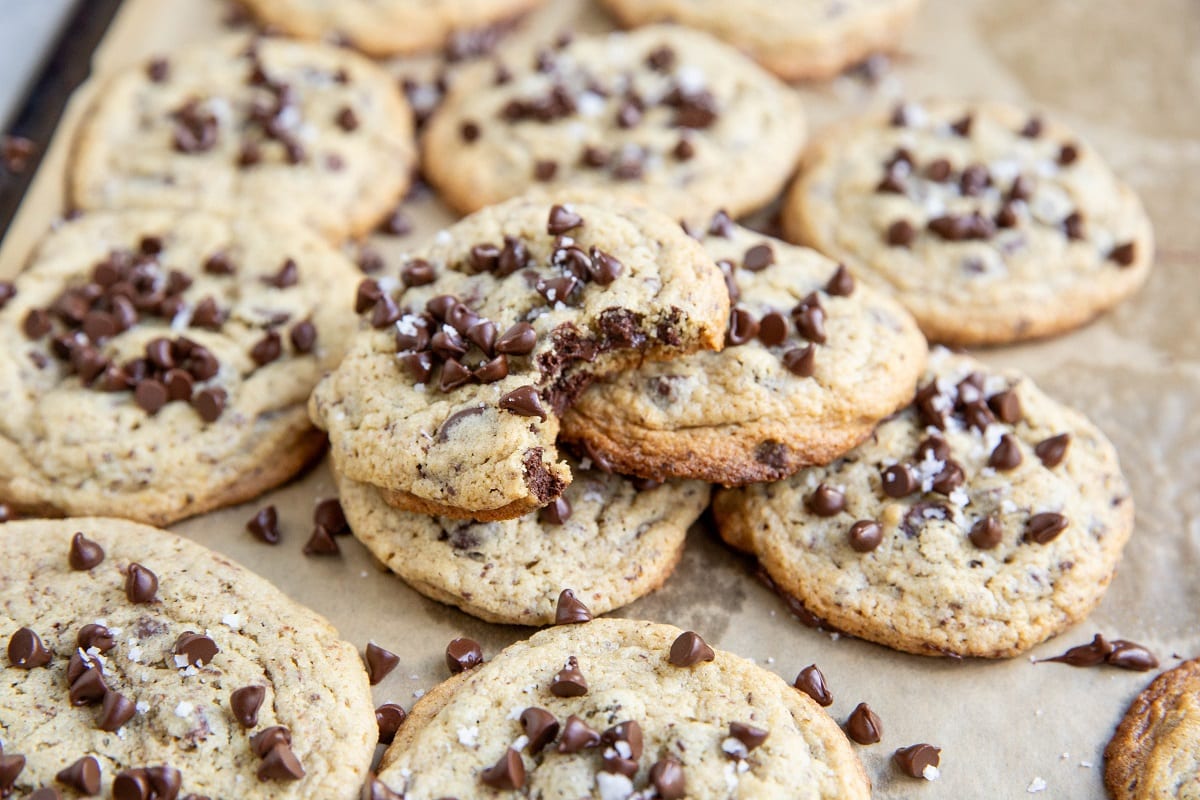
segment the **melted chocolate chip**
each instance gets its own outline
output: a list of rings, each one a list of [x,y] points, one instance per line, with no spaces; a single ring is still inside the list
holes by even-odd
[[[392,652],[377,645],[373,642],[369,642],[365,650],[365,660],[371,685],[376,685],[392,672],[399,663],[399,656]]]
[[[68,561],[72,570],[82,571],[91,569],[98,565],[104,560],[105,550],[96,542],[86,538],[81,531],[73,535],[68,556]]]
[[[543,709],[535,707],[525,708],[520,717],[520,721],[525,734],[529,740],[528,748],[531,755],[535,755],[540,752],[558,736],[560,725],[556,718],[549,712]]]
[[[44,666],[52,660],[52,654],[45,647],[38,634],[28,627],[22,627],[13,634],[9,641],[7,651],[9,662],[14,667],[26,670]]]
[[[158,585],[157,576],[150,570],[135,562],[129,565],[126,576],[125,591],[127,598],[131,603],[144,604],[155,602]]]
[[[210,663],[215,655],[220,652],[215,642],[208,636],[190,631],[186,631],[178,637],[173,648],[173,654],[180,656],[184,656],[189,664],[193,666],[202,666]]]
[[[1025,532],[1025,539],[1039,544],[1046,544],[1057,538],[1069,525],[1068,518],[1059,513],[1051,512],[1044,512],[1032,515],[1026,523]]]
[[[1159,667],[1159,661],[1148,649],[1136,643],[1125,640],[1118,639],[1112,641],[1113,651],[1108,655],[1106,662],[1110,665],[1125,669],[1137,671],[1148,671]]]
[[[867,745],[877,743],[882,740],[882,723],[877,714],[865,703],[860,703],[852,712],[846,722],[844,728],[848,736],[858,744]]]
[[[483,662],[483,656],[481,647],[476,641],[463,637],[454,639],[447,645],[445,653],[445,661],[451,674],[457,674],[477,666]]]
[[[859,520],[852,525],[848,533],[848,540],[852,548],[857,552],[863,553],[872,551],[878,547],[882,541],[883,531],[882,526],[875,520]]]
[[[268,505],[257,511],[253,517],[246,523],[246,529],[257,538],[268,544],[276,544],[282,539],[278,524],[278,514],[274,505]]]
[[[833,698],[827,687],[825,676],[815,664],[811,664],[800,671],[794,683],[795,688],[805,693],[821,706],[827,707],[832,704]]]
[[[384,744],[391,744],[397,732],[407,718],[407,714],[402,707],[394,703],[385,703],[375,709],[375,715],[379,732],[379,743]]]
[[[805,497],[805,506],[809,512],[822,517],[830,517],[842,512],[845,507],[845,496],[843,491],[822,482],[812,493]]]
[[[715,657],[714,651],[696,632],[686,631],[678,636],[671,646],[669,656],[669,664],[678,667],[690,667],[703,661],[712,661]]]
[[[242,728],[249,729],[257,725],[259,710],[265,698],[265,687],[252,685],[233,690],[230,697],[230,707],[234,717]]]
[[[589,609],[575,595],[571,589],[563,589],[559,596],[556,607],[555,621],[556,625],[585,623],[591,621],[593,617]]]
[[[893,755],[893,762],[902,773],[911,777],[918,778],[925,777],[925,771],[931,767],[936,769],[940,762],[940,749],[925,743],[921,743],[897,749]]]
[[[588,685],[586,679],[579,668],[576,656],[570,656],[566,664],[554,677],[549,686],[550,693],[558,697],[578,697],[588,694]]]

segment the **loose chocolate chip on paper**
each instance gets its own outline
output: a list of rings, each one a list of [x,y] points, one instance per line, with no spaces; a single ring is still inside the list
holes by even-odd
[[[867,703],[860,703],[851,713],[844,727],[847,734],[851,739],[859,744],[866,745],[877,743],[882,740],[882,724],[880,719]]]
[[[320,525],[316,525],[302,550],[303,554],[307,556],[322,555],[340,555],[340,547],[329,531]]]
[[[371,685],[378,685],[399,663],[399,656],[392,652],[377,645],[373,642],[369,642],[365,649],[365,659]]]
[[[447,645],[445,653],[445,661],[451,674],[457,674],[483,663],[483,657],[482,650],[478,642],[468,638],[461,637],[453,640]]]
[[[941,749],[925,743],[921,743],[897,749],[893,755],[893,762],[902,773],[911,777],[931,779],[936,773],[940,760]]]
[[[393,742],[396,733],[407,718],[407,713],[400,705],[393,703],[385,703],[375,709],[375,715],[379,732],[379,741],[383,744],[389,744]]]
[[[825,677],[819,668],[815,664],[811,664],[800,671],[794,683],[795,688],[805,693],[821,706],[826,707],[830,706],[833,701],[832,695],[828,689]]]
[[[278,514],[274,505],[269,505],[259,509],[246,525],[247,530],[257,538],[268,544],[276,544],[280,541],[281,535],[278,523]]]

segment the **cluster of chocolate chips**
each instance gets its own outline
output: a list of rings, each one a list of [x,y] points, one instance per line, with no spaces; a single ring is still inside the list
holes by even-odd
[[[647,98],[635,88],[635,74],[630,71],[620,73],[607,83],[586,69],[574,64],[569,72],[561,66],[562,61],[552,50],[544,49],[536,54],[534,67],[539,73],[554,74],[555,80],[548,89],[534,97],[516,97],[503,104],[497,116],[509,124],[525,122],[548,124],[575,116],[585,106],[615,102],[612,121],[621,131],[637,128],[654,108],[667,109],[671,117],[665,125],[683,130],[668,155],[676,161],[683,162],[695,157],[695,147],[689,132],[709,128],[719,117],[718,101],[708,89],[691,87],[681,80],[672,80],[667,91],[657,98]],[[615,180],[633,180],[642,177],[647,161],[653,154],[643,146],[628,143],[614,150],[593,144],[584,145],[575,162],[585,170],[605,170]],[[649,51],[644,60],[645,67],[653,72],[668,74],[676,67],[677,55],[671,47],[661,46]],[[538,159],[534,166],[534,178],[539,181],[552,181],[559,175],[559,161]],[[469,119],[460,126],[460,135],[467,144],[475,143],[482,134],[480,123]],[[512,75],[501,67],[496,74],[496,85],[508,84]],[[559,49],[569,43],[570,39],[559,39]]]
[[[313,515],[314,528],[303,549],[304,555],[336,555],[340,553],[340,548],[334,536],[350,535],[351,531],[338,498],[328,498],[318,502],[314,508]],[[264,543],[272,545],[278,544],[282,537],[277,509],[274,505],[267,505],[256,512],[246,525],[247,531]]]
[[[786,368],[797,377],[811,377],[815,369],[816,347],[827,342],[825,326],[826,315],[819,292],[811,292],[792,308],[789,317],[778,311],[771,311],[759,318],[745,308],[735,305],[741,294],[736,282],[737,265],[727,258],[717,261],[725,276],[731,299],[735,304],[731,311],[726,336],[726,346],[740,346],[757,339],[765,347],[779,347],[785,345],[793,331],[804,343],[783,350],[780,357]],[[741,269],[757,273],[775,263],[774,251],[767,243],[749,248],[743,256]],[[824,287],[824,292],[830,296],[849,296],[855,289],[854,279],[843,265],[839,265]],[[710,226],[710,234],[723,235],[719,215]]]
[[[883,164],[884,173],[875,190],[881,193],[907,194],[911,182],[919,177],[938,184],[956,185],[961,197],[978,197],[997,184],[987,165],[977,163],[968,165],[956,172],[949,160],[940,157],[923,166],[907,148],[900,147]],[[1029,201],[1035,191],[1035,181],[1030,175],[1017,174],[1008,187],[1000,191],[1001,204],[998,210],[990,215],[981,208],[962,214],[945,214],[929,220],[926,227],[933,234],[946,241],[991,240],[998,230],[1019,227],[1021,218],[1019,212],[1022,204]],[[884,237],[889,246],[909,247],[920,233],[910,221],[900,218],[888,225]],[[1076,209],[1061,220],[1062,233],[1070,240],[1086,239],[1085,221],[1081,213]],[[1136,251],[1134,242],[1125,242],[1114,247],[1107,257],[1121,267],[1129,266],[1135,261]],[[1068,141],[1060,146],[1056,161],[1060,167],[1068,167],[1079,159],[1079,146]],[[959,137],[970,138],[975,118],[970,113],[950,125],[950,130]],[[1024,138],[1039,138],[1044,126],[1039,118],[1033,116],[1018,133]],[[891,122],[894,126],[903,127],[911,123],[906,107],[901,105],[894,111]]]

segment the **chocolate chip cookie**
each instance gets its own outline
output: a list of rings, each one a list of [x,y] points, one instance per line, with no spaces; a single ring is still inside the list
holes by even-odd
[[[541,185],[603,188],[640,200],[674,217],[710,213],[723,206],[736,216],[770,202],[791,174],[804,139],[804,117],[796,94],[740,54],[703,33],[663,25],[631,32],[578,37],[561,49],[542,49],[528,63],[514,63],[498,74],[494,66],[484,63],[458,73],[447,97],[429,122],[422,143],[425,173],[451,206],[467,213]]]
[[[193,208],[239,216],[273,215],[300,222],[334,240],[369,231],[390,212],[408,186],[416,152],[411,111],[393,77],[368,60],[347,50],[317,44],[233,36],[189,47],[119,73],[107,83],[80,128],[69,178],[71,200],[78,208]]]
[[[715,797],[868,798],[869,782],[843,733],[812,699],[769,672],[731,654],[711,648],[698,634],[656,623],[605,619],[545,630],[435,688],[418,703],[382,760],[378,782],[411,800],[490,796],[497,790],[547,797],[656,798]]]
[[[618,471],[656,479],[688,477],[729,485],[785,478],[801,467],[827,463],[861,442],[880,420],[910,401],[925,364],[926,343],[911,316],[894,300],[857,282],[847,269],[811,250],[790,245],[732,224],[724,214],[715,216],[702,237],[707,252],[724,268],[732,303],[724,351],[696,353],[680,359],[650,363],[611,376],[587,389],[563,419],[563,438],[584,444],[585,451]]]
[[[367,676],[357,652],[321,617],[294,602],[264,580],[215,553],[165,531],[114,519],[82,518],[72,520],[11,522],[0,527],[0,547],[6,555],[0,570],[0,634],[8,650],[0,670],[0,708],[4,708],[0,794],[28,797],[41,786],[59,789],[69,796],[173,799],[178,797],[357,798],[378,736]]]
[[[929,370],[912,406],[882,423],[870,439],[830,465],[802,470],[788,480],[719,492],[713,506],[722,537],[735,547],[755,554],[771,579],[813,621],[896,649],[920,654],[992,657],[1015,656],[1085,617],[1102,598],[1133,527],[1133,502],[1112,444],[1084,416],[1051,400],[1021,374],[991,370],[970,358],[939,349],[931,353]]]
[[[788,80],[829,78],[875,53],[895,49],[919,6],[919,0],[792,0],[786,3],[775,0],[742,0],[735,4],[713,0],[602,0],[602,4],[625,26],[662,22],[673,22],[706,31],[748,54],[769,70]]]
[[[248,499],[290,478],[321,451],[324,438],[311,427],[304,405],[322,373],[340,362],[356,323],[350,307],[359,274],[355,266],[320,238],[292,224],[220,217],[193,211],[126,211],[89,213],[50,232],[16,281],[0,285],[0,406],[0,500],[27,514],[108,515],[161,524]]]
[[[1161,800],[1200,797],[1200,660],[1193,659],[1161,674],[1133,701],[1105,751],[1105,784],[1113,800]]]
[[[542,4],[543,0],[439,0],[433,4],[425,0],[339,0],[333,3],[322,0],[246,0],[246,5],[265,23],[296,37],[307,39],[337,38],[372,56],[390,56],[435,48],[443,45],[458,31],[485,27],[518,15]]]
[[[790,191],[782,218],[789,238],[841,260],[862,277],[894,291],[932,340],[963,345],[998,344],[1052,335],[1080,326],[1135,292],[1145,282],[1152,262],[1153,240],[1150,223],[1136,194],[1115,176],[1096,151],[1063,125],[1023,109],[994,102],[968,103],[947,100],[902,104],[890,112],[853,121],[822,135],[805,157],[801,174]]]
[[[695,481],[656,484],[633,480],[572,464],[573,481],[560,498],[545,508],[518,519],[485,523],[428,516],[391,508],[373,487],[338,476],[339,490],[348,525],[372,553],[419,592],[491,622],[530,625],[553,623],[560,591],[568,587],[595,614],[608,613],[658,588],[670,576],[680,557],[688,529],[708,506],[709,485]]]
[[[342,365],[319,385],[309,405],[313,421],[329,432],[334,469],[349,479],[378,487],[394,507],[425,513],[481,520],[513,519],[556,500],[572,479],[568,464],[557,459],[558,418],[592,379],[644,358],[662,358],[719,347],[729,304],[719,267],[674,222],[648,209],[612,203],[604,206],[583,202],[560,205],[533,198],[520,198],[479,212],[438,234],[431,245],[411,256],[397,274],[368,279],[359,286],[356,307],[364,315],[362,328]]]

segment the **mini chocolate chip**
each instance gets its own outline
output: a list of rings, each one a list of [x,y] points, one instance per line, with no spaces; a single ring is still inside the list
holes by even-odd
[[[1009,434],[1004,434],[995,448],[989,456],[988,465],[998,470],[1007,471],[1014,469],[1021,464],[1023,459],[1019,445],[1016,439]]]
[[[834,516],[843,511],[845,507],[845,495],[843,491],[821,482],[813,492],[806,497],[804,501],[807,509],[812,513],[822,517],[829,517]]]
[[[194,395],[191,401],[191,405],[197,412],[203,421],[211,423],[217,420],[223,412],[226,402],[227,394],[224,389],[217,387],[211,387],[202,390]]]
[[[634,760],[639,759],[643,753],[644,737],[640,724],[634,720],[627,720],[612,726],[605,730],[601,736],[601,743],[610,746],[614,745],[618,742],[625,742],[629,747],[629,756]]]
[[[848,736],[858,744],[867,745],[877,743],[882,740],[882,723],[877,714],[865,703],[859,703],[851,713],[846,722],[844,728]]]
[[[87,796],[99,795],[101,783],[101,768],[97,759],[93,756],[88,755],[80,758],[56,774],[56,780],[74,789],[81,794]]]
[[[753,750],[760,746],[765,741],[769,734],[767,730],[750,725],[746,723],[736,722],[731,722],[729,726],[729,735],[741,742],[745,746],[747,750]]]
[[[471,370],[454,358],[449,358],[444,362],[439,380],[439,389],[443,392],[448,392],[469,382],[472,377]]]
[[[665,45],[654,48],[646,57],[645,62],[647,66],[656,71],[663,72],[671,70],[674,66],[676,62],[676,55],[674,50],[668,46]]]
[[[184,656],[191,666],[202,666],[206,664],[210,664],[213,658],[220,650],[214,641],[208,636],[191,631],[186,631],[177,638],[173,648],[173,654]]]
[[[969,113],[950,125],[951,130],[958,135],[962,137],[969,137],[971,132],[973,121],[973,115]]]
[[[800,377],[811,377],[815,369],[815,346],[810,344],[802,348],[794,348],[785,352],[781,358],[787,370]]]
[[[748,270],[754,272],[760,271],[775,263],[775,257],[774,252],[770,245],[766,244],[759,244],[748,249],[743,256],[743,267]]]
[[[317,337],[317,330],[314,324],[309,320],[304,320],[293,326],[290,332],[289,336],[292,346],[297,353],[308,353],[313,350]]]
[[[1075,144],[1069,143],[1064,143],[1060,149],[1057,158],[1057,163],[1061,166],[1068,166],[1072,164],[1078,159],[1079,153],[1079,149]]]
[[[1127,267],[1133,264],[1136,258],[1136,251],[1134,241],[1123,243],[1114,247],[1108,254],[1108,258],[1122,267]]]
[[[1027,175],[1022,174],[1015,177],[1008,193],[1007,198],[1012,201],[1020,200],[1025,201],[1031,198],[1034,192],[1035,184],[1033,178]]]
[[[315,505],[313,513],[313,524],[322,526],[333,535],[343,535],[351,532],[342,507],[338,498],[334,497],[321,500]]]
[[[153,792],[148,775],[144,769],[131,769],[119,773],[115,776],[112,786],[112,794],[113,800],[153,800]]]
[[[591,261],[589,272],[592,281],[602,286],[608,286],[619,277],[623,270],[623,264],[615,257],[593,246],[590,251]]]
[[[937,492],[948,496],[965,482],[965,474],[960,464],[952,459],[947,459],[941,471],[933,478],[932,489]]]
[[[995,225],[1000,228],[1008,229],[1018,226],[1019,220],[1015,207],[1010,203],[1006,202],[997,213],[994,219]]]
[[[278,514],[274,505],[267,505],[256,512],[246,525],[246,529],[257,538],[268,544],[276,544],[280,541],[281,535],[278,524]]]
[[[542,182],[548,182],[554,179],[558,170],[558,165],[556,161],[550,160],[539,160],[535,162],[534,171],[534,176],[537,181]]]
[[[720,209],[714,215],[710,221],[708,228],[709,235],[718,236],[724,238],[731,238],[734,231],[734,224],[732,219],[724,209]],[[765,247],[770,250],[769,246],[765,245],[759,245]],[[747,251],[747,257],[750,251]]]
[[[904,463],[898,463],[885,469],[881,474],[881,485],[886,495],[893,498],[902,498],[918,490],[920,486],[915,474],[910,466]]]
[[[578,697],[588,694],[588,685],[586,679],[579,668],[576,656],[570,656],[565,666],[556,673],[549,686],[550,693],[559,697]]]
[[[150,570],[140,564],[134,562],[129,565],[126,576],[125,593],[129,602],[137,604],[147,604],[155,601],[158,588],[158,580],[156,575]]]
[[[483,784],[496,789],[507,790],[517,790],[523,788],[525,784],[525,768],[520,753],[516,750],[510,747],[493,766],[483,769],[480,773],[480,779]]]
[[[251,348],[250,355],[253,361],[260,367],[272,362],[279,358],[282,354],[282,347],[281,338],[276,331],[270,330]]]
[[[89,623],[79,629],[76,639],[76,646],[85,651],[95,648],[101,652],[106,652],[115,646],[115,641],[113,635],[107,627],[94,623]]]
[[[435,362],[432,353],[425,352],[407,353],[398,357],[399,362],[406,368],[417,383],[424,384],[430,379]]]
[[[154,83],[163,83],[169,78],[169,61],[163,57],[154,57],[146,64],[146,73],[149,79]],[[98,790],[90,793],[91,794],[97,794]]]
[[[1020,136],[1027,138],[1036,138],[1040,136],[1043,130],[1043,121],[1038,117],[1033,115],[1020,130]]]
[[[457,674],[477,666],[484,662],[482,650],[478,642],[468,638],[461,637],[453,640],[447,645],[445,652],[445,662],[451,674]]]
[[[616,120],[618,126],[623,129],[629,129],[637,126],[641,121],[643,114],[642,110],[635,104],[631,102],[623,102],[619,108],[617,113]]]
[[[168,371],[164,377],[164,383],[169,401],[190,401],[193,393],[194,380],[189,373],[181,369],[176,368]]]
[[[260,758],[264,757],[272,748],[281,743],[290,745],[292,739],[290,730],[284,726],[277,725],[266,728],[250,737],[250,749]]]
[[[585,166],[593,168],[603,168],[609,163],[610,157],[609,153],[605,150],[592,144],[585,147],[579,161]]]
[[[360,314],[374,307],[375,304],[384,293],[375,279],[364,279],[357,287],[355,303],[355,312]]]
[[[8,644],[7,652],[10,664],[14,667],[27,670],[47,665],[51,660],[53,656],[45,647],[38,634],[28,627],[22,627],[12,635]]]
[[[1044,439],[1034,446],[1035,452],[1045,467],[1050,468],[1058,466],[1064,459],[1068,450],[1071,439],[1070,433],[1063,433]]]
[[[323,555],[340,555],[340,547],[330,532],[320,525],[315,525],[309,538],[301,550],[305,556]]]
[[[379,732],[379,743],[384,744],[391,744],[397,732],[407,718],[407,713],[400,705],[393,703],[385,703],[375,709],[375,715]]]
[[[556,603],[555,624],[559,625],[585,623],[591,621],[593,617],[589,609],[577,598],[570,588],[562,590]]]
[[[400,275],[402,280],[406,287],[422,286],[433,282],[436,278],[436,272],[433,266],[427,261],[420,259],[415,259],[408,262],[402,267]]]
[[[584,220],[580,215],[562,205],[555,204],[550,211],[547,226],[547,232],[551,235],[556,236],[561,235],[584,225]]]
[[[1002,539],[1003,529],[1000,520],[994,515],[990,515],[979,520],[973,525],[969,534],[969,539],[978,549],[989,550],[999,545]]]
[[[924,743],[920,743],[897,749],[893,755],[893,762],[901,772],[911,777],[918,778],[923,778],[927,769],[932,768],[937,768],[940,762],[941,749]]]
[[[852,525],[848,533],[848,539],[851,546],[856,552],[863,553],[873,551],[882,543],[883,530],[881,525],[873,520],[859,520]]]
[[[520,720],[523,729],[529,741],[528,747],[531,755],[536,755],[557,737],[560,729],[560,725],[556,718],[549,712],[543,709],[535,707],[528,707],[521,713]]]
[[[561,525],[569,519],[572,513],[572,508],[568,500],[564,497],[560,496],[546,506],[539,509],[538,518],[541,523],[549,525]]]
[[[829,295],[846,297],[851,296],[855,288],[855,281],[849,270],[844,265],[839,263],[837,268],[833,275],[825,285],[825,290]]]
[[[261,686],[252,685],[242,687],[233,691],[230,697],[230,707],[234,717],[242,728],[249,729],[257,725],[259,710],[265,698],[265,687]]]
[[[535,288],[549,303],[553,304],[558,302],[569,303],[571,296],[581,285],[579,279],[572,275],[565,275],[549,279],[539,279]]]
[[[675,159],[679,161],[687,161],[692,159],[695,155],[695,147],[689,138],[685,137],[681,137],[672,149],[672,154]]]
[[[0,754],[0,795],[7,797],[12,791],[15,786],[16,780],[25,767],[26,761],[25,756],[17,754],[10,754],[6,755]]]
[[[536,416],[545,421],[547,416],[535,386],[527,385],[517,388],[503,395],[499,401],[499,408],[521,416]]]
[[[827,707],[832,704],[833,698],[827,687],[825,676],[815,664],[811,664],[800,671],[794,683],[795,687],[806,694],[822,707]]]
[[[564,723],[561,738],[557,747],[558,752],[564,754],[574,754],[586,749],[598,746],[601,740],[601,734],[593,729],[582,719],[575,715],[570,715]]]
[[[906,193],[907,187],[899,167],[892,167],[886,171],[883,178],[876,186],[876,191],[882,193],[889,193],[902,195]]]
[[[495,352],[516,355],[527,355],[533,350],[537,340],[537,334],[533,327],[527,322],[520,322],[515,324],[497,339],[495,346]]]
[[[377,329],[383,329],[392,326],[401,316],[401,312],[392,296],[384,292],[376,301],[371,311],[370,324]]]
[[[739,346],[753,340],[759,331],[759,324],[754,318],[753,314],[745,309],[736,307],[731,310],[726,335],[726,344],[732,346]]]
[[[938,183],[942,183],[948,180],[953,171],[951,163],[946,158],[938,158],[927,165],[923,171],[923,175],[930,180]]]
[[[256,773],[259,781],[274,780],[298,780],[305,776],[305,771],[289,745],[284,743],[277,743],[264,757]]]
[[[506,377],[509,373],[506,355],[501,354],[484,363],[472,372],[475,379],[482,383],[492,383],[500,380]]]
[[[1025,525],[1025,539],[1041,544],[1047,544],[1059,536],[1069,525],[1069,519],[1062,514],[1053,512],[1044,512],[1032,515]]]
[[[365,659],[368,669],[370,685],[378,685],[399,663],[400,658],[396,654],[373,643],[369,642],[365,650]]]
[[[101,701],[110,692],[103,678],[103,672],[97,660],[89,657],[84,662],[76,653],[72,658],[72,663],[87,664],[91,667],[81,666],[77,667],[78,674],[72,679],[68,670],[69,686],[68,698],[72,706],[92,705]]]
[[[1119,639],[1112,641],[1113,650],[1106,658],[1106,663],[1124,669],[1139,671],[1148,671],[1159,667],[1159,661],[1148,649],[1134,642]]]
[[[650,769],[649,774],[650,781],[657,791],[658,797],[664,800],[677,800],[686,796],[687,792],[685,776],[682,765],[677,759],[671,756],[666,756],[653,764]]]
[[[792,316],[799,335],[811,342],[822,344],[826,342],[827,338],[825,327],[825,313],[817,293],[813,292],[804,298],[792,311]]]
[[[917,235],[917,231],[913,225],[907,220],[901,219],[890,224],[887,229],[885,235],[885,240],[889,246],[909,247],[915,239]]]
[[[213,297],[207,296],[198,302],[193,310],[190,321],[191,326],[219,332],[225,320],[225,314],[221,311]]]
[[[451,327],[444,326],[430,338],[430,348],[438,355],[443,358],[455,358],[465,354],[468,346],[459,333]]]
[[[991,396],[987,401],[988,406],[999,420],[1008,424],[1014,424],[1020,421],[1022,417],[1022,412],[1019,399],[1015,390],[1009,389]]]
[[[1062,224],[1065,235],[1071,240],[1081,240],[1086,238],[1083,215],[1077,211],[1073,211],[1064,219]]]
[[[0,281],[0,309],[3,309],[16,294],[16,289],[14,284],[10,281]]]
[[[89,570],[101,563],[105,556],[105,551],[98,543],[85,537],[82,532],[76,532],[72,538],[68,558],[69,564],[72,570],[80,571]]]
[[[412,230],[412,223],[402,209],[398,207],[380,224],[378,232],[392,236],[399,237],[408,235]]]
[[[297,284],[299,279],[298,266],[294,259],[289,257],[285,259],[278,271],[275,275],[262,278],[264,283],[280,289],[287,288]]]
[[[135,704],[119,692],[110,690],[103,698],[101,713],[97,721],[97,727],[101,730],[108,732],[114,732],[118,730],[136,714]]]
[[[787,318],[779,312],[769,312],[758,322],[758,337],[762,344],[769,347],[781,345],[786,340],[789,328]]]
[[[669,659],[670,664],[677,667],[690,667],[702,661],[712,661],[715,657],[714,651],[696,632],[686,631],[677,637],[670,648]]]

